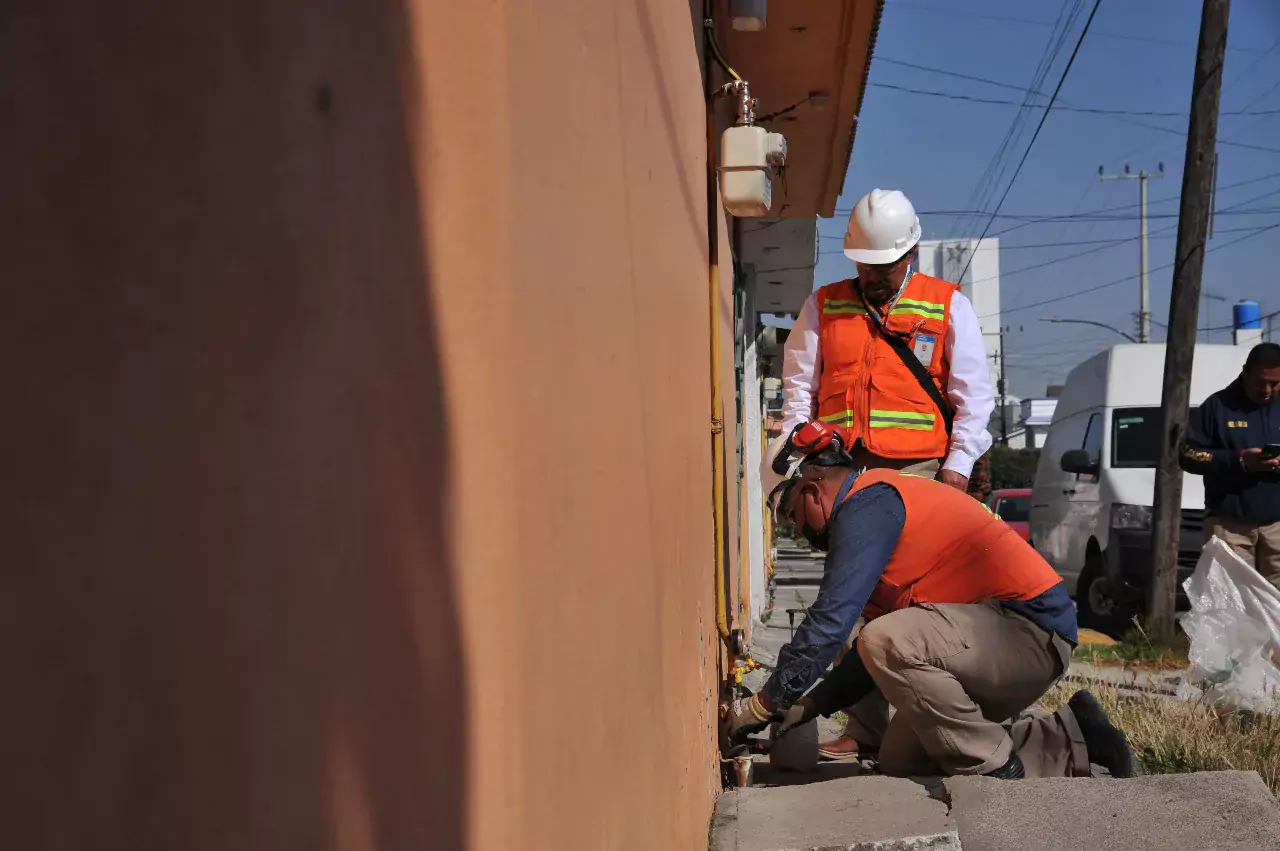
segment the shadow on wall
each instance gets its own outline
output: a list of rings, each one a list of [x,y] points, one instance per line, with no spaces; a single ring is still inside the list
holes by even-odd
[[[334,0],[195,5],[136,0],[113,4],[18,0],[0,31],[0,105],[19,119],[0,137],[0,254],[7,294],[0,335],[7,405],[0,432],[9,454],[2,564],[0,662],[5,678],[0,754],[10,781],[0,797],[0,847],[49,851],[152,850],[460,849],[466,846],[467,688],[451,557],[446,417],[426,252],[405,106],[417,98],[400,8]]]

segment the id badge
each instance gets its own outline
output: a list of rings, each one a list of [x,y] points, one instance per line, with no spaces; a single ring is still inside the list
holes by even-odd
[[[921,364],[927,367],[931,366],[937,341],[937,337],[931,334],[919,333],[915,338],[913,349],[914,354]]]

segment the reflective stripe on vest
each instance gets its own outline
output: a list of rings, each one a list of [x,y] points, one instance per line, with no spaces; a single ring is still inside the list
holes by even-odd
[[[865,307],[860,300],[853,301],[829,299],[823,303],[823,314],[828,315],[868,315]]]
[[[869,417],[869,428],[898,428],[920,430],[933,430],[938,415],[901,411],[871,409]],[[851,418],[853,412],[848,412]]]
[[[946,305],[932,302],[902,298],[898,302],[893,311],[894,315],[902,314],[915,315],[942,320],[946,315]]]

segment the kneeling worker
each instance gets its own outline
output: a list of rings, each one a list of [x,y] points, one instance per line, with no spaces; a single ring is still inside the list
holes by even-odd
[[[1004,778],[1090,775],[1090,762],[1105,766],[1115,778],[1136,773],[1134,753],[1090,692],[1077,692],[1068,705],[1052,715],[1018,717],[1065,674],[1077,639],[1075,609],[1059,576],[1016,533],[974,499],[937,481],[893,470],[855,470],[840,441],[815,422],[798,428],[782,451],[799,446],[812,453],[771,494],[777,513],[791,520],[811,543],[829,553],[819,594],[791,642],[780,651],[776,671],[729,722],[729,737],[738,740],[776,720],[783,731],[862,700],[877,690],[896,710],[879,745],[879,769],[887,775],[985,775]],[[842,648],[860,615],[868,621],[838,667],[806,696]]]

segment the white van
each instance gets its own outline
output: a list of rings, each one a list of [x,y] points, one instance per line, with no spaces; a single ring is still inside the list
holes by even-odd
[[[1156,460],[1159,452],[1160,410],[1165,352],[1164,344],[1125,344],[1106,349],[1073,369],[1066,381],[1042,450],[1031,497],[1030,542],[1063,578],[1077,600],[1080,625],[1113,632],[1122,631],[1145,597],[1150,571],[1150,536]],[[1204,344],[1196,346],[1190,395],[1192,409],[1240,375],[1248,347]],[[1200,476],[1184,474],[1181,542],[1179,548],[1179,592],[1200,554],[1204,510],[1204,486]]]

